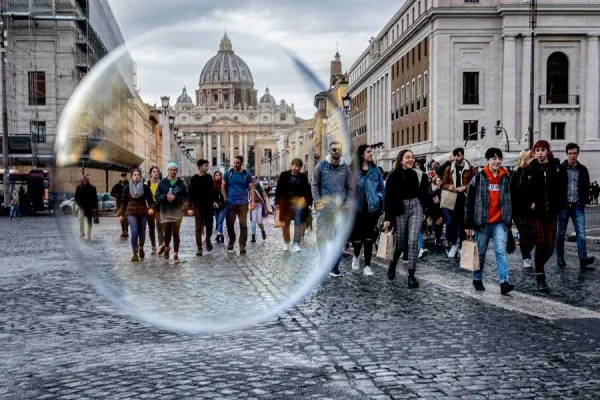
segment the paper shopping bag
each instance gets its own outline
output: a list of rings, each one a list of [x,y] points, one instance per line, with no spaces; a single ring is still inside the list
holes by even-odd
[[[479,261],[479,257],[477,243],[470,240],[466,240],[462,242],[460,268],[471,271],[478,271],[480,268]]]
[[[283,222],[280,221],[280,210],[278,206],[276,209],[275,207],[274,220],[274,228],[282,228],[283,226]]]
[[[457,193],[446,190],[442,190],[440,207],[444,209],[453,210],[454,210],[456,203],[457,197]]]
[[[382,232],[380,236],[379,241],[376,257],[380,258],[384,260],[391,260],[393,252],[394,244],[394,236],[393,231],[389,230],[391,231],[386,232]]]

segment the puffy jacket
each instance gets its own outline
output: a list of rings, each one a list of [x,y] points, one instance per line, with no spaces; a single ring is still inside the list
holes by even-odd
[[[124,188],[121,200],[121,206],[118,212],[118,216],[134,216],[139,217],[147,215],[149,209],[154,207],[155,203],[150,187],[144,184],[143,187],[144,192],[143,195],[137,198],[133,198],[130,193],[130,187],[129,185]]]
[[[465,205],[464,220],[464,224],[465,228],[482,230],[486,228],[488,223],[489,187],[490,183],[488,178],[482,170],[472,179],[468,186]],[[508,226],[512,221],[512,206],[510,190],[510,179],[506,170],[502,169],[501,176],[499,181],[500,201],[500,205],[502,216],[502,222]]]
[[[363,176],[362,171],[358,171],[358,181],[357,188],[358,194],[357,209],[357,213],[361,213],[363,200],[366,192],[366,194],[368,205],[368,212],[371,213],[375,212],[382,207],[383,203],[385,187],[382,174],[374,164],[369,164],[367,174]]]

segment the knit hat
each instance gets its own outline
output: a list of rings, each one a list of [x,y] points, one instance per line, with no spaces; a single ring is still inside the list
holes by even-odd
[[[167,169],[172,168],[174,168],[178,170],[178,164],[174,161],[172,161],[168,163],[167,168]]]

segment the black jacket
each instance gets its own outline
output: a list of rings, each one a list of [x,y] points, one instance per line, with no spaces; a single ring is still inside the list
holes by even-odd
[[[522,201],[528,214],[536,218],[547,220],[556,219],[558,212],[566,205],[567,185],[567,177],[564,169],[558,160],[553,158],[549,160],[547,173],[545,175],[538,160],[533,160],[529,166],[524,170],[520,185],[519,194],[520,201]],[[535,210],[530,209],[532,204],[535,204]]]
[[[510,180],[510,188],[513,217],[517,218],[522,216],[526,217],[528,213],[526,201],[521,201],[521,193],[519,189],[521,185],[523,179],[523,175],[527,167],[524,168],[518,168],[512,176]]]
[[[206,212],[213,210],[213,205],[217,200],[215,197],[213,186],[213,177],[208,173],[202,176],[196,174],[191,178],[188,189],[188,209],[192,210],[196,208]]]
[[[124,183],[124,184],[120,181],[116,184],[115,184],[111,190],[110,195],[116,199],[116,210],[118,211],[120,208],[122,197],[123,192],[124,188],[128,185],[128,182]]]
[[[419,183],[406,180],[406,175],[402,172],[402,167],[398,167],[390,173],[386,182],[386,189],[384,205],[385,209],[385,221],[395,222],[395,217],[404,213],[402,190],[408,185],[420,185],[417,189],[418,193],[417,197],[423,209],[423,213],[426,213],[429,207],[430,201],[428,177],[425,173],[417,172],[417,176],[422,175]]]
[[[308,180],[308,176],[303,173],[299,173],[298,177],[299,181],[297,185],[290,184],[291,170],[288,170],[281,173],[277,185],[275,195],[275,205],[279,205],[280,213],[280,221],[284,221],[293,216],[292,209],[292,198],[304,198],[306,204],[302,214],[302,219],[305,220],[308,215],[308,208],[313,202],[311,187]]]
[[[579,204],[584,205],[589,204],[590,183],[589,170],[582,164],[577,161],[577,167],[579,171],[578,182]],[[566,159],[562,164],[562,165],[565,170],[565,174],[568,167],[568,162]],[[568,174],[567,176],[567,186],[568,184]]]
[[[88,213],[98,208],[98,204],[97,191],[94,185],[88,184],[81,184],[77,186],[74,198],[77,205],[81,209],[86,213]]]

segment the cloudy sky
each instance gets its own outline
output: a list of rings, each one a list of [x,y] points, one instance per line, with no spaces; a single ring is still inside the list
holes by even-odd
[[[267,84],[277,101],[283,98],[294,105],[300,117],[310,117],[314,113],[313,100],[317,87],[309,82],[308,77],[293,66],[292,59],[271,43],[280,43],[284,48],[291,49],[324,83],[328,81],[330,64],[338,42],[344,70],[348,68],[366,48],[370,37],[376,35],[393,14],[399,9],[403,1],[372,0],[172,0],[168,2],[161,0],[110,0],[111,6],[137,66],[137,84],[144,100],[150,103],[160,103],[160,95],[169,94],[173,103],[185,84],[192,98],[202,69],[207,60],[217,52],[220,38],[226,27],[232,41],[234,52],[245,60],[252,72],[256,88],[262,94]],[[150,32],[163,27],[175,27],[154,35]],[[131,40],[144,35],[149,37],[137,44]]]

